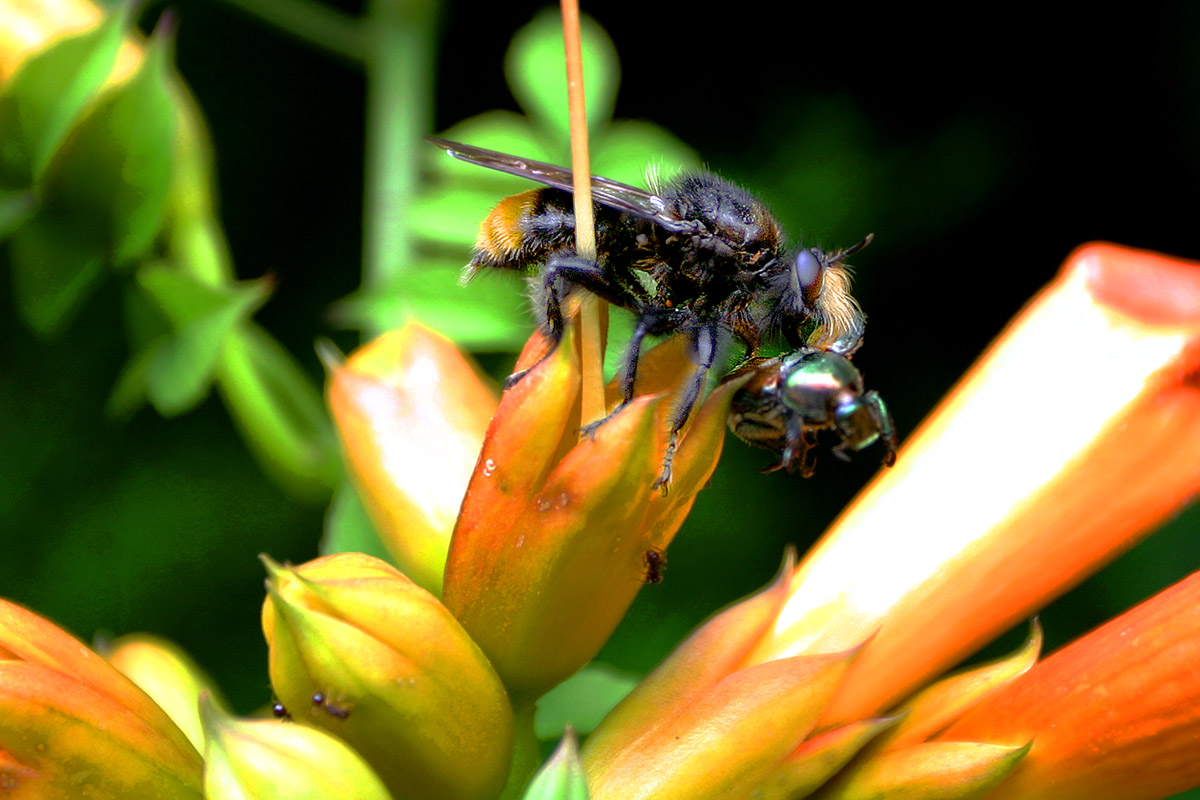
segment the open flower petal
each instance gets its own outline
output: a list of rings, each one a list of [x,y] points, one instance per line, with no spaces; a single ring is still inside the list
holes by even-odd
[[[695,632],[622,700],[587,739],[584,754],[588,762],[605,763],[618,759],[621,751],[631,746],[659,724],[666,709],[690,705],[728,674],[737,669],[762,635],[768,632],[788,594],[788,579],[793,569],[795,554],[789,550],[778,578],[757,594],[736,604],[716,615]]]
[[[805,739],[829,697],[834,693],[854,653],[826,656],[803,656],[763,663],[730,674],[689,703],[660,709],[658,722],[607,759],[596,758],[585,746],[584,759],[591,795],[598,800],[645,798],[690,800],[734,796],[738,787],[756,787],[766,781]]]
[[[825,783],[859,752],[883,732],[896,724],[898,717],[863,719],[814,736],[806,741],[766,780],[754,787],[747,787],[741,796],[749,796],[753,790],[755,797],[764,800],[794,800],[808,796]]]
[[[938,738],[1009,744],[1032,740],[1032,750],[1019,769],[989,797],[998,800],[1041,798],[1061,800],[1106,798],[1116,800],[1165,797],[1200,785],[1200,573],[1196,573],[1046,659],[1012,684],[972,709]]]
[[[907,442],[894,468],[881,473],[798,568],[795,590],[771,640],[764,642],[757,658],[841,650],[874,636],[823,721],[826,725],[856,719],[886,707],[1107,562],[1192,497],[1200,487],[1200,276],[1200,265],[1109,245],[1088,245],[1073,253],[1057,280],[1033,300],[959,386]]]
[[[1041,628],[1035,621],[1030,635],[1022,647],[1011,655],[942,679],[922,690],[906,702],[896,713],[903,715],[902,722],[875,743],[880,746],[897,747],[924,741],[941,731],[984,698],[998,692],[1032,668],[1040,654],[1043,638]]]
[[[987,796],[989,791],[1008,776],[1026,755],[1028,747],[1013,747],[967,742],[939,742],[913,745],[876,755],[859,766],[853,766],[810,796],[815,800],[876,800],[881,797],[890,800],[973,800]]]

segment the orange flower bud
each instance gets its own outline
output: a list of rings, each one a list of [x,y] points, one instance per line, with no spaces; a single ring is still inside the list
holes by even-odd
[[[0,600],[0,767],[0,786],[22,796],[53,797],[117,797],[201,800],[201,756],[162,709],[104,659],[49,622],[16,605]]]
[[[639,365],[637,394],[630,404],[591,435],[580,438],[580,365],[572,335],[567,335],[557,351],[505,393],[489,429],[456,526],[446,572],[444,601],[489,656],[508,688],[518,697],[535,698],[577,670],[595,655],[624,614],[647,576],[647,552],[662,554],[713,471],[722,446],[729,399],[741,383],[730,383],[716,389],[695,415],[676,452],[670,493],[665,497],[653,486],[663,464],[668,393],[691,368],[677,337],[644,355]],[[535,336],[522,361],[528,364],[541,339]]]
[[[392,558],[416,583],[436,593],[441,591],[443,569],[453,526],[489,420],[497,407],[495,397],[473,366],[448,340],[414,322],[399,330],[385,335],[357,350],[343,365],[333,370],[329,382],[329,403],[343,442],[348,469],[369,514]]]
[[[297,722],[324,728],[353,746],[370,763],[395,796],[453,800],[493,799],[504,785],[512,749],[512,712],[503,688],[483,654],[438,600],[387,563],[361,554],[344,553],[321,558],[291,569],[264,558],[270,576],[262,623],[270,649],[270,677],[276,694]]]

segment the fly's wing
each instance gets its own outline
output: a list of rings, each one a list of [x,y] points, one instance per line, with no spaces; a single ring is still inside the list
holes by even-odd
[[[453,157],[463,161],[535,181],[568,192],[573,192],[573,173],[570,169],[474,146],[426,136],[427,141],[440,147]],[[671,232],[696,232],[699,224],[694,221],[682,220],[666,209],[666,204],[660,196],[642,189],[598,176],[591,176],[593,200],[603,205],[653,222]]]

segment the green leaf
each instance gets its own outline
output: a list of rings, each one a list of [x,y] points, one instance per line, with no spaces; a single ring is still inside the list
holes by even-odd
[[[133,416],[146,403],[150,366],[156,355],[156,346],[150,345],[134,355],[124,366],[106,402],[105,413],[111,419],[126,420]]]
[[[104,260],[72,227],[55,218],[36,216],[11,236],[10,260],[13,266],[14,290],[18,314],[29,327],[40,335],[49,337],[64,328],[78,308],[94,289],[103,274]]]
[[[164,35],[157,35],[150,43],[138,73],[112,91],[77,126],[53,160],[45,176],[43,214],[70,222],[89,247],[118,264],[138,258],[148,250],[163,223],[171,175],[176,119],[176,113],[169,69],[170,43]]]
[[[702,165],[698,154],[674,135],[660,126],[647,121],[616,121],[593,139],[592,157],[595,172],[608,178],[641,187],[649,187],[648,173],[667,180],[683,170],[696,170]]]
[[[241,316],[235,307],[228,308],[195,321],[155,343],[146,378],[147,397],[162,416],[175,416],[191,410],[204,399],[214,376],[224,343],[235,328]]]
[[[638,683],[638,677],[601,663],[592,663],[544,695],[538,702],[535,729],[538,738],[543,740],[556,738],[569,728],[586,734],[591,732],[600,722]]]
[[[316,499],[327,497],[340,479],[336,440],[326,412],[322,395],[309,377],[281,345],[255,324],[247,323],[236,330],[225,343],[218,371],[218,385],[229,411],[264,468],[281,485],[298,496]]]
[[[562,21],[558,12],[547,10],[538,14],[532,22],[517,32],[506,57],[505,70],[511,91],[538,128],[550,132],[553,141],[569,141],[569,119]],[[585,97],[589,129],[595,128],[611,118],[619,79],[619,63],[615,47],[601,27],[588,17],[580,17]]]
[[[175,328],[152,344],[153,352],[146,374],[146,390],[150,401],[162,415],[171,416],[190,410],[205,397],[227,340],[266,300],[271,285],[265,281],[247,282],[226,286],[212,286],[165,263],[153,263],[138,270],[137,282]]]
[[[12,191],[0,189],[0,242],[30,219],[36,210],[36,198],[32,192],[16,190]]]
[[[417,262],[386,290],[370,293],[361,293],[342,300],[334,307],[331,314],[338,324],[345,327],[374,327],[384,330],[397,329],[403,322],[414,318],[467,348],[485,351],[507,351],[519,348],[531,329],[524,283],[515,275],[481,274],[465,286],[460,283],[461,262],[423,261]]]
[[[190,273],[174,268],[169,262],[152,262],[141,267],[137,273],[137,283],[176,327],[181,327],[214,314],[225,313],[231,306],[246,319],[266,301],[272,287],[271,280],[263,279],[218,285],[211,284]]]
[[[323,555],[344,552],[362,552],[392,562],[391,557],[370,520],[355,488],[344,478],[336,490],[325,519],[325,528],[319,551]]]
[[[0,95],[0,187],[27,188],[34,185],[88,102],[99,90],[110,73],[123,37],[129,26],[129,10],[133,4],[125,3],[98,26],[79,35],[61,39],[25,62]]]
[[[479,186],[476,182],[469,183],[461,182],[424,198],[409,211],[408,220],[412,230],[426,240],[437,245],[458,247],[465,254],[473,244],[481,222],[501,198],[521,190],[519,184],[514,184],[498,189]],[[468,260],[464,257],[460,267]]]
[[[542,768],[534,777],[523,796],[523,800],[588,800],[589,796],[583,769],[579,757],[577,740],[573,731],[568,729],[556,751]]]

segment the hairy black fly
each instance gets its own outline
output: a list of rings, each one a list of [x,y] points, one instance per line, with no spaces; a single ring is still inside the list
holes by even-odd
[[[686,174],[650,191],[598,177],[591,178],[597,225],[597,260],[576,255],[571,169],[439,139],[428,140],[458,159],[536,181],[547,186],[501,200],[483,223],[466,277],[485,267],[539,272],[534,293],[543,328],[554,347],[563,336],[562,300],[576,286],[632,312],[637,322],[623,360],[622,399],[606,417],[587,428],[590,433],[631,402],[644,337],[679,333],[686,338],[694,367],[671,418],[668,448],[656,486],[667,489],[677,437],[701,393],[721,342],[730,335],[744,343],[750,358],[764,341],[780,336],[793,347],[811,347],[849,355],[860,346],[865,318],[850,292],[849,273],[843,259],[867,246],[872,236],[845,250],[829,253],[813,247],[788,252],[780,225],[763,203],[740,187],[709,173]],[[509,377],[510,386],[526,374],[522,371]]]

